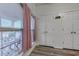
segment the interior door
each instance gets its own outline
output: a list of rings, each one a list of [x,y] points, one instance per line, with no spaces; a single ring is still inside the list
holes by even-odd
[[[40,29],[41,33],[40,31],[41,34],[40,39],[41,37],[40,42],[40,44],[48,46],[51,46],[57,48],[63,48],[63,42],[64,36],[62,23],[61,19],[55,19],[54,15],[48,15],[46,16],[41,16],[40,21]]]
[[[45,16],[40,16],[39,25],[39,37],[40,39],[39,38],[40,45],[46,45],[46,27]]]
[[[45,31],[44,36],[45,34],[45,38],[46,42],[45,40],[46,46],[51,46],[57,48],[63,48],[63,44],[64,34],[63,36],[64,32],[63,34],[63,28],[61,19],[55,19],[54,15],[48,15],[44,17],[45,27]]]
[[[63,22],[64,34],[64,44],[63,48],[67,48],[72,49],[73,43],[73,24],[72,26],[73,19],[72,12],[67,12],[69,13],[64,13],[63,18]]]
[[[50,16],[41,16],[40,21],[40,29],[41,33],[40,31],[41,35],[41,39],[40,43],[43,45],[49,46],[53,46],[54,45],[54,41],[53,40],[55,39],[53,33],[54,35],[54,29],[55,31],[54,26],[54,22],[52,18],[52,16],[48,15]]]
[[[62,23],[63,25],[62,21],[62,17],[58,18],[60,19],[55,19],[55,16],[54,19],[55,22],[54,23],[55,28],[54,26],[55,29],[54,34],[55,39],[54,40],[55,45],[53,46],[56,48],[63,48],[63,44],[64,36],[63,28]],[[57,16],[57,15],[56,14],[56,16]],[[53,26],[53,25],[52,24],[52,26]]]
[[[73,11],[73,15],[74,19],[73,17],[74,21],[73,19],[74,31],[74,36],[73,45],[73,49],[75,49],[79,50],[79,11],[75,11],[74,13]]]
[[[54,37],[55,33],[55,27],[54,23],[55,25],[54,17],[51,15],[49,15],[45,17],[46,29],[46,45],[48,46],[52,46],[52,48],[55,44],[54,41],[55,39],[55,35]]]

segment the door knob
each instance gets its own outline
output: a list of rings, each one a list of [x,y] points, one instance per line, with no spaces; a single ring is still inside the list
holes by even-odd
[[[71,32],[72,35],[74,32]]]
[[[48,31],[43,32],[46,33],[48,33]]]
[[[73,33],[76,34],[76,32]]]
[[[76,34],[76,32],[71,32],[71,34]]]

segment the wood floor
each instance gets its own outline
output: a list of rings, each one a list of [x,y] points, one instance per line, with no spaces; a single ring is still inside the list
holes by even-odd
[[[63,49],[51,48],[53,47],[40,46],[36,46],[30,55],[31,56],[79,56],[79,51],[77,50],[78,51],[74,50]]]

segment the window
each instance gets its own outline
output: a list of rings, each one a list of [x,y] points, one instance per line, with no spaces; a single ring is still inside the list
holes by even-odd
[[[15,20],[11,19],[1,18],[0,21],[1,21],[0,24],[0,30],[1,28],[0,33],[0,55],[3,56],[13,56],[17,55],[21,52],[22,48],[22,27],[23,29],[22,25],[22,23],[23,25],[22,20]]]
[[[1,27],[12,27],[12,21],[7,19],[1,18]]]
[[[34,20],[33,16],[31,16],[31,35],[32,45],[32,47],[35,41],[35,18]]]
[[[13,28],[22,28],[22,21],[20,20],[16,20],[18,21],[15,21],[13,26],[15,27]]]
[[[22,22],[22,20],[13,20],[2,18],[1,19],[1,25],[0,26],[4,28],[22,28],[23,27]]]
[[[2,32],[2,39],[3,37],[2,44],[2,52],[4,53],[1,53],[5,56],[7,56],[10,55],[8,56],[13,55],[18,55],[18,52],[20,52],[22,48],[22,33],[19,31],[15,32],[17,31],[10,31],[8,32]]]

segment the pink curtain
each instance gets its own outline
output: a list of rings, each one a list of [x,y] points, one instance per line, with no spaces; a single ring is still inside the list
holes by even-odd
[[[28,6],[26,6],[28,5],[24,3],[23,6],[23,11],[24,15],[23,19],[24,17],[23,22],[23,50],[24,54],[28,49],[30,49],[32,44],[31,43],[31,32],[30,27],[31,29],[30,24],[31,12]]]

